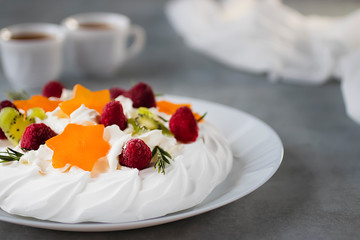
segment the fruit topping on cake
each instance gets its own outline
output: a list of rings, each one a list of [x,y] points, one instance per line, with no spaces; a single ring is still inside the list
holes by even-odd
[[[130,97],[133,102],[133,106],[134,108],[145,107],[147,108],[156,107],[156,102],[154,93],[152,89],[148,84],[141,82],[140,82],[129,90],[125,95],[126,97]]]
[[[192,112],[190,104],[179,104],[163,101],[156,103],[152,87],[142,82],[134,86],[128,91],[115,87],[108,90],[92,91],[78,84],[74,86],[71,98],[60,98],[64,90],[61,83],[53,81],[45,85],[43,91],[44,96],[36,95],[27,100],[18,100],[13,103],[9,101],[0,102],[2,109],[0,113],[0,126],[4,132],[4,136],[11,141],[14,146],[19,145],[23,151],[36,150],[44,144],[54,151],[52,162],[53,168],[61,168],[68,164],[72,166],[76,166],[86,171],[91,171],[99,158],[105,158],[111,145],[103,137],[105,127],[116,126],[130,136],[119,155],[119,161],[120,165],[142,169],[148,166],[153,158],[154,167],[165,174],[165,165],[170,163],[171,155],[158,144],[151,144],[151,148],[141,139],[137,137],[159,130],[163,136],[174,138],[180,143],[190,143],[196,141],[199,130],[196,119],[199,115]],[[123,106],[122,101],[126,102],[126,114]]]
[[[136,115],[132,118],[128,120],[134,129],[134,134],[137,134],[142,133],[149,130],[157,130],[155,129],[161,130],[163,134],[168,135],[172,135],[172,134],[166,126],[161,122],[161,118],[153,114],[149,109],[144,107],[141,107],[137,109]]]
[[[121,88],[115,87],[113,87],[109,89],[111,96],[112,99],[114,99],[121,95],[131,99],[133,103],[133,107],[135,108],[144,107],[149,108],[156,107],[156,102],[155,95],[151,86],[145,83],[141,82],[140,82],[127,91]]]
[[[55,81],[49,81],[44,87],[42,91],[42,95],[49,98],[52,97],[60,98],[62,94],[64,87],[61,82]]]
[[[52,129],[43,123],[37,123],[39,124],[34,123],[27,126],[25,130],[21,139],[21,148],[27,150],[36,150],[42,145],[49,139],[57,135]]]
[[[32,108],[28,110],[26,114],[27,118],[32,119],[35,123],[35,119],[38,118],[41,120],[47,119],[45,118],[47,117],[45,112],[42,108],[38,107],[34,107],[36,108]]]
[[[31,99],[25,100],[18,100],[14,101],[14,104],[17,108],[22,110],[26,112],[30,109],[33,108],[37,107],[41,108],[46,112],[50,112],[56,109],[61,101],[55,100],[51,100],[48,98],[44,96],[39,95],[35,95],[30,98]]]
[[[152,153],[150,149],[143,140],[136,138],[129,140],[124,147],[119,157],[119,161],[121,165],[141,170],[147,167],[149,164],[152,158]]]
[[[157,102],[158,111],[170,115],[174,114],[178,108],[186,106],[190,108],[191,110],[191,104],[178,104],[170,102],[165,100],[162,100]]]
[[[124,130],[127,126],[127,119],[125,115],[124,114],[122,106],[120,102],[118,101],[110,101],[110,102],[106,104],[101,115],[101,123],[105,126],[109,126],[115,124],[122,130]]]
[[[18,110],[16,107],[11,101],[7,100],[4,100],[0,102],[0,110],[6,107],[11,107],[17,110]]]
[[[72,166],[76,166],[86,171],[91,171],[98,159],[106,156],[110,148],[110,144],[103,139],[104,129],[104,125],[85,126],[76,124],[68,124],[62,133],[46,141],[47,146],[55,152],[52,158],[52,164],[54,168],[60,168],[64,167],[68,164]]]
[[[92,109],[96,110],[97,112],[101,114],[105,105],[110,101],[110,95],[109,90],[94,91],[96,92],[91,91],[79,84],[78,84],[74,86],[73,91],[73,95],[72,99],[63,102],[59,104],[59,105],[63,112],[69,116],[70,116],[71,113],[77,109],[82,105],[84,105],[89,108]]]
[[[177,109],[175,113],[171,116],[169,123],[169,126],[171,131],[174,135],[177,140],[183,143],[188,143],[193,142],[197,139],[199,130],[197,122],[190,108],[186,106],[185,107],[181,107]]]
[[[19,111],[12,107],[4,107],[0,112],[0,127],[9,141],[15,146],[18,145],[25,130],[27,126],[31,124],[33,122],[32,121],[19,112]]]
[[[11,107],[17,110],[16,106],[10,101],[8,100],[3,100],[5,101],[1,101],[0,104],[0,112],[3,108],[7,107]],[[5,134],[1,128],[0,126],[0,140],[8,139],[7,138]]]
[[[185,106],[191,109],[191,104],[186,104],[188,103],[182,104],[178,104],[170,102],[165,100],[162,100],[157,102],[157,107],[159,112],[162,112],[169,115],[173,115],[176,111],[177,109],[181,107],[185,107]],[[197,113],[193,112],[194,117],[196,118],[198,122],[201,122],[205,116],[206,114],[206,113],[203,115],[202,116]]]
[[[111,99],[114,99],[121,95],[124,95],[127,91],[121,88],[117,87],[113,87],[109,89]]]
[[[8,139],[7,138],[5,134],[0,127],[0,140]]]

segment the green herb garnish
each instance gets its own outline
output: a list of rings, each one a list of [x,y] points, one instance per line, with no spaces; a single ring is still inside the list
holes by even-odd
[[[172,158],[170,154],[163,149],[157,145],[153,150],[152,152],[152,156],[154,159],[154,157],[156,158],[156,162],[154,166],[154,169],[158,169],[158,173],[162,172],[161,173],[165,174],[165,168],[166,164],[170,164],[170,158],[172,161]]]
[[[0,163],[15,161],[19,161],[23,154],[12,149],[8,147],[6,151],[7,152],[0,152]],[[3,154],[5,155],[2,155]]]
[[[169,121],[162,117],[163,116],[157,115],[158,118],[165,122],[169,122]]]
[[[197,122],[199,122],[203,119],[204,119],[207,114],[207,112],[205,112],[198,120],[197,118]]]
[[[8,98],[13,101],[18,100],[26,100],[30,98],[30,96],[27,92],[23,90],[22,92],[18,92],[14,91],[6,92],[7,98]]]

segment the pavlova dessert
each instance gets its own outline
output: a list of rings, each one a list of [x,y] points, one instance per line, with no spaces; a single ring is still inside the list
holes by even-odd
[[[66,89],[58,82],[50,82],[44,87],[42,95],[35,95],[29,99],[12,101],[5,100],[0,103],[0,208],[11,214],[67,223],[96,222],[119,223],[154,218],[195,206],[204,200],[218,184],[226,178],[232,166],[232,154],[224,136],[201,116],[193,111],[190,104],[156,99],[151,87],[144,83],[139,83],[127,91],[119,88],[112,88],[108,90],[92,91],[78,84],[71,90]]]

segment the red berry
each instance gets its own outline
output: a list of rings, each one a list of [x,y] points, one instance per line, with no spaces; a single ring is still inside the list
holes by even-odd
[[[17,108],[11,101],[7,100],[4,100],[0,102],[0,110],[6,107],[11,107],[17,110],[18,110]]]
[[[146,83],[140,82],[129,90],[124,96],[131,98],[133,102],[133,107],[137,108],[142,107],[150,108],[152,107],[156,107],[156,103],[154,94],[152,89],[151,86],[147,85]]]
[[[4,100],[0,102],[0,110],[6,107],[11,107],[17,110],[18,110],[17,108],[11,101],[7,100]],[[0,129],[0,139],[2,140],[7,139],[7,138],[1,128]]]
[[[61,97],[64,86],[59,82],[57,81],[49,81],[44,87],[42,91],[42,95],[46,97],[55,97],[59,98]]]
[[[109,89],[111,99],[114,99],[121,95],[125,95],[123,94],[126,93],[126,90],[116,87],[113,87]]]
[[[0,140],[4,140],[7,139],[7,138],[1,128],[0,129]]]
[[[121,104],[117,101],[111,101],[105,105],[103,109],[103,111],[101,115],[101,124],[108,126],[115,124],[119,126],[121,130],[124,130],[127,126],[127,119],[123,112],[123,109]]]
[[[23,148],[29,150],[36,150],[49,139],[57,135],[52,129],[43,123],[36,124],[35,122],[35,124],[31,124],[26,128],[21,140],[21,148]]]
[[[152,153],[150,149],[143,140],[139,139],[130,139],[126,144],[122,152],[119,157],[119,162],[121,165],[133,168],[136,168],[140,170],[146,168],[149,164],[152,158]]]
[[[175,113],[172,116],[169,121],[169,126],[170,130],[174,135],[177,140],[183,143],[188,143],[193,142],[197,139],[198,135],[199,127],[198,129],[197,121],[194,116],[190,108],[185,106],[186,107],[181,107],[177,109]]]

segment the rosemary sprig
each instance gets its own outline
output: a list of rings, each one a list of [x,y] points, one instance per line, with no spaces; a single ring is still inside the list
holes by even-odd
[[[197,118],[197,122],[199,122],[204,119],[207,114],[207,112],[205,112],[198,120]]]
[[[156,162],[154,166],[154,169],[158,169],[158,173],[162,172],[161,173],[165,174],[165,168],[166,164],[170,164],[170,158],[172,161],[172,158],[170,154],[163,149],[157,145],[158,146],[155,146],[152,152],[152,156],[153,158],[156,157]]]
[[[0,152],[0,154],[6,154],[4,155],[0,155],[0,163],[15,161],[19,161],[23,154],[12,149],[8,147],[6,151],[7,152]]]
[[[157,115],[158,118],[165,122],[169,122],[169,121],[162,117],[163,116]]]
[[[6,91],[7,98],[8,98],[13,101],[16,100],[26,100],[30,98],[30,96],[27,92],[23,90],[22,92],[11,91],[7,92]]]

